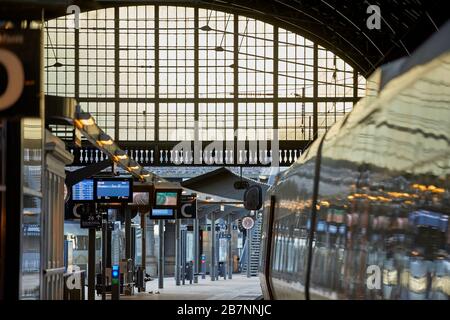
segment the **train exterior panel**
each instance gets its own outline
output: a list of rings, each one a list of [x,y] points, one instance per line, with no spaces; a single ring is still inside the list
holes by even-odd
[[[417,65],[392,80],[379,92],[369,90],[380,85],[380,73],[376,72],[369,81],[368,97],[361,100],[347,117],[335,125],[323,136],[318,138],[296,163],[280,175],[265,199],[260,276],[265,299],[382,299],[423,300],[427,299],[448,300],[450,295],[450,236],[448,219],[450,211],[450,51],[446,51],[423,64]]]

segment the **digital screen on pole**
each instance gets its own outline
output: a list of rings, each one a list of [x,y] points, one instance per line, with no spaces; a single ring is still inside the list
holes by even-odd
[[[158,209],[154,208],[151,210],[150,217],[152,219],[175,219],[175,210],[173,209],[168,208],[166,209]]]
[[[113,202],[132,202],[132,179],[124,178],[120,179],[114,178],[95,178],[94,190],[95,198],[96,202],[106,202],[104,203]]]
[[[93,201],[94,199],[94,183],[93,179],[85,179],[72,186],[71,197],[72,201],[75,202],[80,202]]]
[[[180,191],[175,189],[171,190],[157,190],[155,191],[154,204],[154,208],[178,208],[180,196]]]

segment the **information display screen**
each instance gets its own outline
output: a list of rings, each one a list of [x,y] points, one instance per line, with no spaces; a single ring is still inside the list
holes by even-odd
[[[154,208],[178,208],[179,204],[180,194],[180,190],[175,189],[167,190],[161,189],[155,191],[154,204]]]
[[[72,201],[75,202],[82,202],[93,201],[94,199],[94,180],[92,179],[86,179],[72,186],[71,197]]]
[[[175,219],[175,210],[173,209],[157,209],[153,208],[151,211],[150,216],[151,219]]]
[[[126,178],[98,178],[94,180],[94,190],[95,200],[98,202],[132,202],[132,179]]]

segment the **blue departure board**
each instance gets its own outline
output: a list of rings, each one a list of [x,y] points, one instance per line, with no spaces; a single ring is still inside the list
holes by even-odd
[[[132,202],[132,180],[127,178],[99,178],[95,180],[95,198],[97,202]]]
[[[159,209],[153,208],[151,211],[150,218],[153,219],[174,219],[175,217],[175,213],[174,209]]]
[[[72,190],[71,195],[72,201],[77,202],[89,201],[93,201],[94,199],[94,183],[93,179],[86,179],[72,186]]]

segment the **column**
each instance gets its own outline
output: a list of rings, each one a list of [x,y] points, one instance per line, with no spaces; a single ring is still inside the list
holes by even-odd
[[[231,212],[228,216],[228,232],[230,236],[230,237],[228,240],[228,244],[227,257],[228,263],[227,267],[228,275],[228,279],[232,279],[233,266],[232,247],[232,241],[231,237],[232,231],[232,215]]]
[[[210,273],[211,281],[215,281],[216,267],[216,247],[215,220],[215,212],[212,212],[211,215],[211,234],[210,232],[211,238],[210,240],[211,244],[210,267]]]
[[[158,288],[161,289],[163,288],[164,278],[164,226],[164,220],[159,220],[159,246],[158,267]]]

